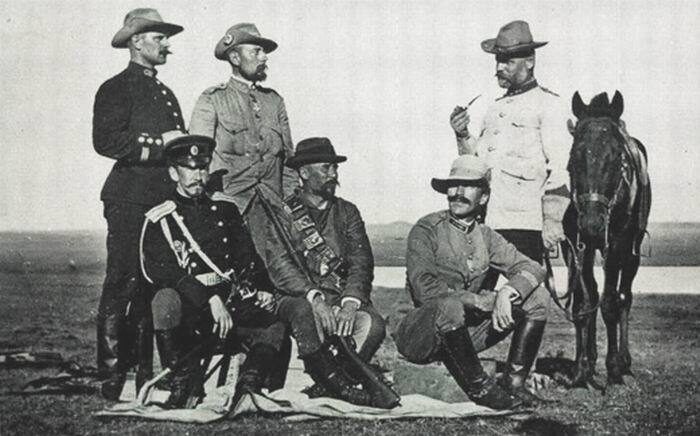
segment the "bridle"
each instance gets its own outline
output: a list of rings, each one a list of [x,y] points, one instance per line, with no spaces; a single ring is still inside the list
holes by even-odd
[[[585,209],[585,205],[593,203],[602,205],[604,209],[605,231],[604,246],[602,252],[603,258],[607,257],[610,244],[609,232],[612,210],[619,203],[624,187],[631,188],[632,179],[627,148],[625,145],[621,158],[622,174],[610,199],[603,193],[593,190],[580,194],[575,190],[575,184],[571,182],[571,198],[578,215]],[[555,303],[563,312],[567,320],[574,323],[592,313],[596,312],[602,302],[602,298],[593,306],[575,314],[570,315],[568,310],[572,305],[573,287],[569,287],[562,297],[558,297],[553,278],[553,272],[549,255],[546,250],[544,257],[547,274],[545,285]],[[588,294],[588,288],[583,277],[583,258],[587,247],[581,236],[580,224],[578,222],[575,244],[568,236],[564,239],[571,252],[570,260],[565,260],[568,269],[576,271],[572,282],[579,281],[584,294]],[[576,132],[580,129],[582,125],[588,124],[588,120],[576,124]],[[619,126],[611,122],[619,130]],[[623,142],[625,135],[621,135]],[[561,300],[565,301],[563,306]]]

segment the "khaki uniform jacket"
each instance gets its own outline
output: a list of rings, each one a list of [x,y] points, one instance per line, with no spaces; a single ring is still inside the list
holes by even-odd
[[[497,269],[503,273],[508,280],[508,284],[519,292],[524,301],[544,279],[545,271],[541,266],[521,253],[496,232],[487,226],[475,223],[469,228],[461,222],[451,218],[448,211],[439,211],[421,218],[409,233],[407,244],[407,289],[416,308],[433,299],[456,296],[460,293],[469,292],[478,293],[489,267]]]
[[[491,169],[491,194],[485,223],[495,229],[513,229],[542,230],[542,214],[541,199],[545,191],[554,190],[568,184],[569,177],[566,169],[572,140],[566,126],[568,112],[559,96],[533,82],[534,86],[516,94],[503,96],[495,101],[488,109],[477,135],[469,138],[468,147],[485,160]],[[466,154],[467,149],[459,149],[460,154]]]
[[[216,145],[209,171],[227,170],[223,178],[223,192],[233,197],[241,213],[245,214],[253,197],[255,185],[259,184],[281,197],[291,195],[298,183],[298,177],[294,171],[284,166],[285,159],[292,156],[294,151],[286,109],[282,97],[273,90],[255,85],[250,86],[232,78],[226,83],[208,88],[201,95],[195,105],[190,124],[190,133],[208,136],[215,139]]]

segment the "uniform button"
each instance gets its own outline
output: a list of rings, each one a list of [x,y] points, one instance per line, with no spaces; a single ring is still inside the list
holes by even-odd
[[[472,240],[471,239],[467,239],[467,243],[471,245],[472,244]]]
[[[177,117],[180,115],[176,112],[173,112],[173,116]]]
[[[153,144],[154,140],[154,139],[150,137],[146,139],[146,142],[149,144]]]
[[[217,206],[216,205],[212,205],[211,208],[212,211],[216,211],[217,210]]]
[[[504,118],[506,114],[504,112],[500,112],[499,115],[500,118]]]
[[[177,124],[176,127],[176,129],[179,129],[177,130],[181,129],[181,125],[179,124]]]
[[[195,268],[197,267],[197,263],[196,262],[192,262],[190,265],[190,267]]]
[[[162,139],[158,138],[155,140],[155,144],[158,145],[162,145],[162,141],[163,143]]]
[[[162,90],[161,92],[163,95],[167,95],[167,91],[166,90]]]
[[[228,242],[228,238],[227,237],[223,237],[225,238],[222,238],[222,242],[226,243]]]
[[[222,227],[223,227],[224,224],[223,221],[219,221],[217,224],[217,226]]]
[[[230,255],[228,254],[227,253],[224,257],[226,258],[224,259],[229,259]]]
[[[141,136],[136,140],[140,143],[144,143],[145,142],[145,138],[142,136]]]
[[[172,106],[172,102],[168,101],[166,103],[167,106]]]
[[[469,255],[468,258],[469,260],[473,260],[473,255]]]
[[[162,83],[160,81],[156,79],[156,81],[155,79],[156,84],[160,85]]]

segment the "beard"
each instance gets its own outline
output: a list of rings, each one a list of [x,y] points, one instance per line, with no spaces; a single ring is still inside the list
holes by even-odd
[[[267,76],[266,71],[267,67],[266,64],[261,64],[256,67],[255,71],[249,73],[241,69],[240,72],[242,77],[249,81],[254,82],[261,82],[266,80]]]
[[[334,199],[336,189],[340,184],[335,180],[331,180],[324,183],[320,188],[316,190],[315,194],[326,200]]]

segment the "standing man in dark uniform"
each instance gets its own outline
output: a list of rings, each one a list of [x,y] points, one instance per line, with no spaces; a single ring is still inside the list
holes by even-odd
[[[156,76],[155,66],[164,64],[169,53],[169,38],[183,30],[181,26],[164,22],[155,9],[140,8],[127,13],[123,27],[116,33],[112,41],[113,48],[129,48],[130,62],[126,69],[101,85],[95,97],[93,123],[93,146],[98,153],[116,161],[102,189],[101,196],[108,227],[107,248],[107,270],[97,317],[97,352],[98,368],[104,380],[101,391],[106,399],[117,400],[124,384],[126,371],[134,364],[134,355],[138,356],[137,386],[151,376],[152,344],[152,330],[146,298],[146,293],[142,291],[138,259],[138,239],[145,212],[163,200],[173,187],[163,160],[163,132],[185,129],[178,101],[172,93]],[[135,331],[127,326],[127,314],[138,326]]]

